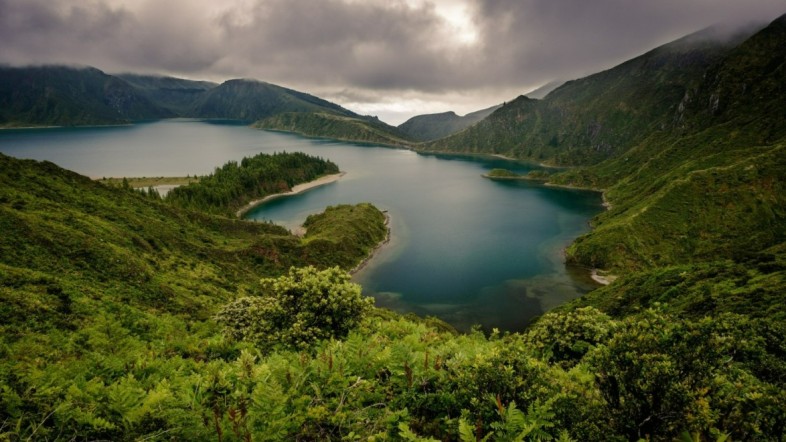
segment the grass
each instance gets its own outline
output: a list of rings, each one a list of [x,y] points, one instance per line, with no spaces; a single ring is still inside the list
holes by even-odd
[[[200,178],[195,176],[193,177],[188,176],[189,177],[114,177],[106,178],[106,177],[96,180],[103,184],[118,187],[122,186],[125,180],[132,188],[143,188],[154,187],[164,185],[186,185],[199,182]]]

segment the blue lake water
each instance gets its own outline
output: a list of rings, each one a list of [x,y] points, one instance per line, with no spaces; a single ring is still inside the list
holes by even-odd
[[[248,213],[246,218],[271,220],[292,229],[302,223],[308,214],[322,211],[326,206],[345,203],[371,202],[391,215],[391,242],[378,251],[373,260],[353,277],[379,305],[403,312],[441,317],[463,331],[475,324],[507,330],[520,330],[534,317],[595,287],[585,270],[565,267],[561,250],[573,239],[588,230],[588,220],[602,210],[599,193],[546,187],[524,182],[487,180],[480,175],[498,166],[524,173],[535,165],[489,157],[421,155],[407,150],[312,139],[281,133],[261,131],[238,125],[182,119],[161,121],[120,127],[0,131],[0,152],[17,157],[51,161],[61,166],[92,177],[127,176],[178,176],[206,174],[228,161],[263,152],[300,151],[332,160],[347,174],[341,180],[295,196],[273,200]]]

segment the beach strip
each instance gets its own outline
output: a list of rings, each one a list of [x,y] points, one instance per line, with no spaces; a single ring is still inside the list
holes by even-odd
[[[274,194],[268,195],[260,199],[251,201],[236,212],[236,217],[241,218],[246,213],[255,207],[267,201],[278,198],[295,195],[317,187],[325,185],[336,181],[345,175],[347,172],[341,172],[336,174],[326,175],[309,182],[296,185],[288,192]]]

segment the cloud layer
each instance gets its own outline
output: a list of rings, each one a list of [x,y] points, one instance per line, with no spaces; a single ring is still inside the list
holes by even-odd
[[[364,110],[406,114],[443,110],[467,111],[499,102],[554,79],[573,78],[603,69],[688,33],[719,22],[768,21],[786,12],[781,0],[664,0],[644,2],[627,0],[346,0],[232,0],[221,2],[186,0],[0,0],[0,61],[13,64],[47,63],[89,64],[105,70],[159,73],[216,80],[238,77],[253,77],[318,94]],[[406,102],[421,109],[406,110]]]

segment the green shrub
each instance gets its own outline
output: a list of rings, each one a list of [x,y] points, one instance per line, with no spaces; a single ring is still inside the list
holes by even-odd
[[[266,351],[278,345],[291,348],[305,348],[322,339],[345,337],[349,331],[357,325],[374,304],[371,298],[361,296],[361,286],[350,282],[350,276],[339,268],[335,267],[320,271],[310,266],[303,268],[290,268],[288,275],[277,278],[266,278],[261,281],[263,293],[259,296],[243,297],[225,306],[217,316],[217,320],[224,325],[226,334],[231,338],[251,341]]]

